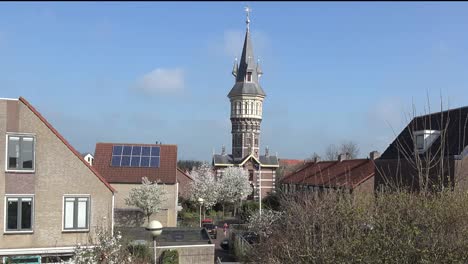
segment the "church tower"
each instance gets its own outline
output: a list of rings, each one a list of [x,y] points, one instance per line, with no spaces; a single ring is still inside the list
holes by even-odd
[[[230,116],[232,127],[232,156],[234,161],[238,161],[251,154],[258,159],[259,155],[260,127],[262,119],[262,113],[263,101],[266,95],[260,85],[259,80],[263,73],[260,66],[259,62],[255,60],[252,43],[251,44],[249,9],[247,7],[246,32],[241,58],[239,62],[235,61],[232,73],[235,78],[235,83],[228,95],[231,106],[231,112]]]
[[[267,147],[264,154],[260,156],[260,128],[262,120],[262,116],[263,102],[266,95],[259,83],[259,80],[263,73],[259,63],[254,56],[250,32],[250,8],[247,7],[246,32],[240,60],[235,62],[232,71],[235,78],[235,83],[228,95],[231,110],[230,117],[232,127],[231,131],[232,137],[232,154],[227,154],[224,144],[220,154],[213,153],[213,167],[216,172],[217,177],[222,177],[226,169],[230,167],[240,167],[247,171],[249,175],[249,181],[252,186],[252,192],[247,199],[253,199],[258,201],[270,194],[275,192],[276,171],[279,166],[279,161],[277,155],[270,155]]]

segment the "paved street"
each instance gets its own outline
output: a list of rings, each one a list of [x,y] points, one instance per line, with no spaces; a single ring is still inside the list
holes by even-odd
[[[218,226],[217,233],[217,239],[212,241],[215,243],[215,254],[216,258],[220,258],[222,262],[235,262],[236,260],[233,254],[230,254],[230,251],[222,249],[220,246],[221,243],[224,239],[229,237],[229,228],[225,238],[223,228]]]

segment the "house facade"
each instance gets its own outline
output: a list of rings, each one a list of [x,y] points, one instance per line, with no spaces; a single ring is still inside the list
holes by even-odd
[[[1,170],[0,181],[0,234],[0,256],[5,260],[20,257],[28,257],[22,261],[30,263],[47,263],[51,258],[71,256],[78,242],[85,245],[98,229],[106,229],[113,233],[113,215],[114,189],[81,156],[28,101],[21,97],[17,99],[0,99],[0,147],[3,151],[0,157]]]
[[[318,160],[310,161],[301,168],[287,175],[280,181],[283,192],[288,193],[293,193],[302,191],[311,192],[317,192],[327,190],[347,190],[356,194],[372,194],[374,189],[375,161],[379,156],[378,152],[372,151],[367,159],[348,159],[346,154],[340,154],[338,160],[330,161],[320,161]]]
[[[266,95],[261,86],[259,81],[263,73],[259,62],[255,60],[250,32],[250,23],[249,10],[247,10],[246,33],[240,61],[235,63],[232,72],[235,79],[235,83],[228,95],[231,110],[230,113],[232,141],[232,150],[231,154],[227,154],[223,146],[221,154],[213,154],[213,165],[217,175],[221,178],[226,167],[233,166],[242,167],[249,171],[250,179],[254,189],[252,197],[258,200],[275,191],[275,184],[276,170],[279,166],[278,159],[276,155],[270,155],[267,148],[264,155],[260,155],[260,129],[263,113],[263,103]]]
[[[415,117],[411,121],[388,147],[376,162],[375,190],[388,189],[392,190],[401,189],[413,191],[434,189],[458,187],[464,189],[468,188],[467,178],[468,174],[468,106]]]
[[[140,209],[126,205],[125,200],[128,197],[131,190],[141,185],[143,177],[147,177],[150,181],[159,183],[165,190],[167,194],[161,211],[152,215],[150,221],[154,219],[160,221],[164,227],[176,227],[177,223],[177,211],[179,187],[177,180],[177,145],[147,144],[115,143],[97,143],[95,151],[94,163],[93,167],[107,180],[116,191],[115,202],[115,221],[117,226],[143,226],[147,224],[147,220],[143,215]]]

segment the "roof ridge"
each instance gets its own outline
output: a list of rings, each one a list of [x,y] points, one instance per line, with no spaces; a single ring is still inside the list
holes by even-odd
[[[450,111],[461,110],[467,108],[468,110],[468,106],[461,106],[463,107],[459,107],[451,109],[447,109],[442,111],[438,111],[426,114],[415,116],[412,118],[415,119],[417,118],[430,116],[432,115],[445,113]]]
[[[177,166],[177,170],[186,176],[190,179],[193,180],[193,178],[187,173],[186,173],[178,167]]]
[[[62,141],[62,143],[66,145],[69,149],[73,153],[97,176],[99,180],[105,184],[108,189],[114,193],[116,190],[106,181],[104,177],[102,177],[93,167],[92,168],[88,162],[86,162],[79,152],[71,145],[68,142],[39,112],[24,98],[23,97],[19,97],[19,101],[20,101],[26,105],[55,135],[56,136]]]
[[[176,144],[165,144],[147,143],[130,143],[112,142],[96,142],[96,146],[98,144],[105,144],[122,145],[150,145],[167,146],[179,146]]]

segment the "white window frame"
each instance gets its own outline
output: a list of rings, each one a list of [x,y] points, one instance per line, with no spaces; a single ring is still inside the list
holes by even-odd
[[[6,141],[5,148],[5,171],[8,172],[30,173],[34,173],[35,172],[36,164],[35,165],[36,158],[36,134],[32,133],[23,133],[7,132],[5,137]],[[33,168],[32,170],[26,169],[27,170],[9,169],[8,167],[8,163],[9,159],[8,152],[9,140],[7,139],[11,136],[20,136],[18,137],[25,136],[29,136],[33,138]]]
[[[35,195],[33,194],[5,194],[4,199],[4,233],[7,234],[29,234],[34,233],[35,217]],[[7,202],[8,198],[31,198],[32,200],[32,209],[31,226],[31,230],[8,230],[7,227],[7,206],[8,208]]]
[[[440,131],[434,130],[421,130],[419,131],[415,131],[413,136],[414,144],[415,147],[417,152],[420,154],[425,152],[440,135]],[[417,145],[416,138],[422,135],[423,137],[423,148],[421,149],[417,148]]]
[[[62,232],[88,232],[90,231],[91,221],[91,195],[89,194],[64,194],[62,198]],[[88,199],[87,218],[87,228],[80,228],[66,229],[65,226],[65,199],[68,198],[86,198]]]

